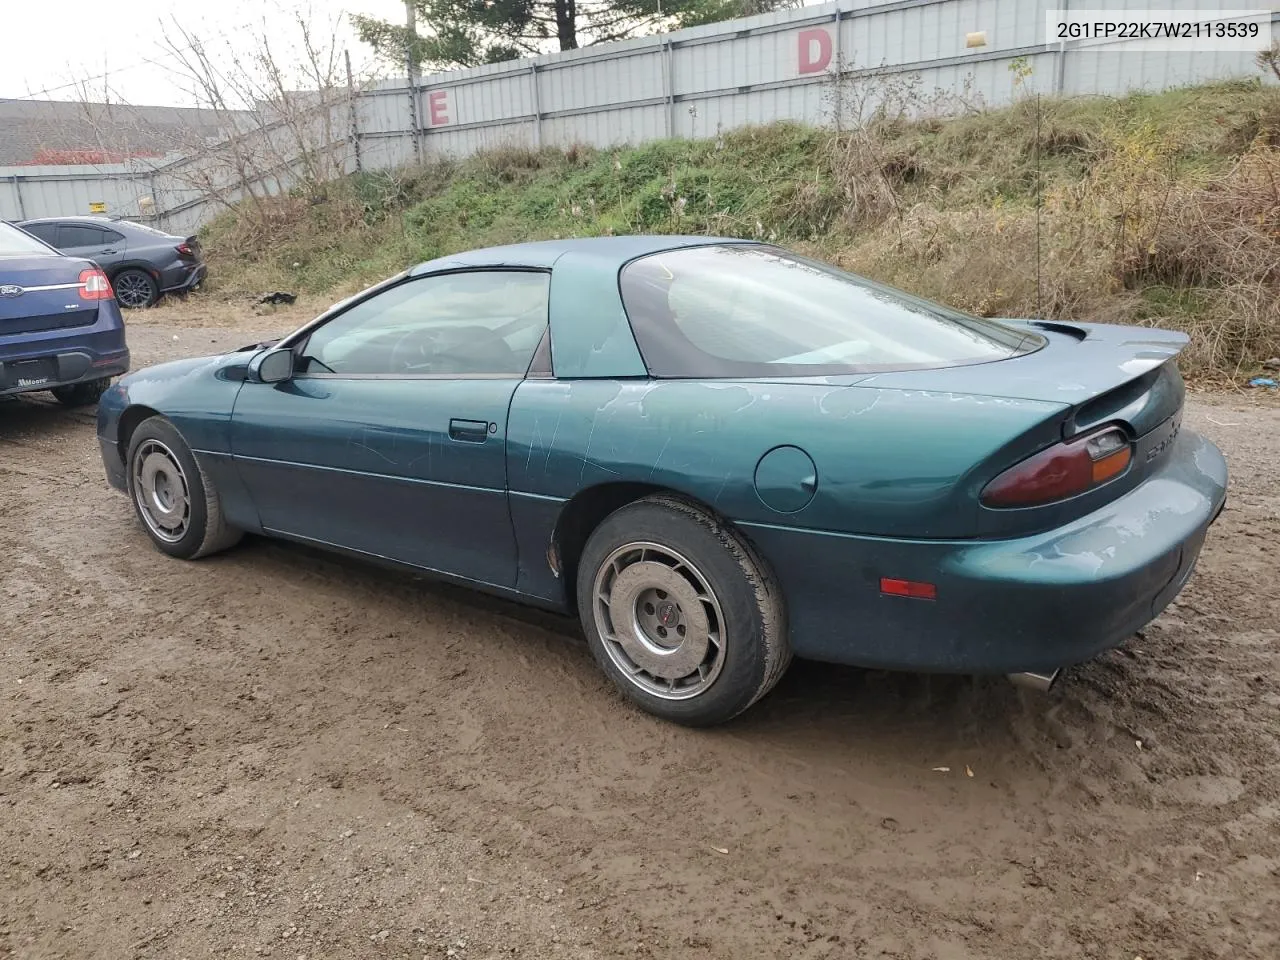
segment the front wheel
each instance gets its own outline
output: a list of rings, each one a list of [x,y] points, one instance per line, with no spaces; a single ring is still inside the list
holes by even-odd
[[[577,585],[579,614],[594,657],[622,692],[645,710],[664,719],[689,726],[709,726],[729,720],[756,702],[778,682],[790,660],[780,594],[772,577],[744,540],[692,504],[677,497],[655,496],[629,504],[609,516],[590,536],[579,563]]]
[[[51,392],[55,398],[64,405],[74,407],[91,405],[97,402],[110,383],[109,377],[97,380],[67,385],[52,388]]]
[[[217,490],[201,469],[183,438],[168,420],[156,415],[142,422],[131,436],[126,462],[129,492],[137,514],[153,543],[163,552],[181,559],[194,559],[231,547],[241,538],[242,532],[224,523]]]

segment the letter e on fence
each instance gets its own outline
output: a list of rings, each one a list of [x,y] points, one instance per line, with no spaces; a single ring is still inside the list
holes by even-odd
[[[800,74],[822,72],[829,66],[832,56],[832,39],[830,34],[823,28],[801,30],[798,35],[798,70]]]
[[[436,90],[429,93],[427,98],[429,123],[431,127],[450,124],[451,120],[448,114],[448,92],[444,90]]]

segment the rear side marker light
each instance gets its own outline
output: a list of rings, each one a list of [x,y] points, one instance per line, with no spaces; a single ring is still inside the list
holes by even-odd
[[[1086,446],[1092,465],[1092,479],[1095,484],[1104,482],[1122,473],[1128,465],[1131,458],[1131,448],[1127,438],[1119,429],[1112,429],[1086,440]]]
[[[988,507],[1021,507],[1041,505],[1065,499],[1088,491],[1124,473],[1132,460],[1132,446],[1127,435],[1121,428],[1110,427],[1079,439],[1057,444],[1021,462],[992,480],[983,490],[980,501]]]
[[[1092,463],[1092,479],[1094,484],[1100,484],[1122,473],[1127,467],[1131,459],[1131,453],[1129,449],[1125,448]]]
[[[881,595],[905,597],[914,599],[935,600],[937,593],[935,584],[931,583],[892,578],[881,578],[880,583]]]
[[[99,301],[114,299],[114,293],[109,280],[104,272],[99,269],[86,269],[80,273],[78,282],[80,287],[79,295],[82,300]]]

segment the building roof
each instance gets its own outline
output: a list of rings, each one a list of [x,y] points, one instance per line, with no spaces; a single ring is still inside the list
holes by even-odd
[[[223,126],[217,113],[207,109],[41,100],[0,99],[0,166],[118,163],[132,158],[165,156],[196,140],[218,137]]]

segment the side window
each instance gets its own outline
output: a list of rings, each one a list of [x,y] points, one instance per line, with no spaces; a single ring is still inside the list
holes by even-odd
[[[104,246],[106,242],[104,232],[96,227],[77,224],[60,224],[58,231],[57,245],[60,249]]]
[[[57,224],[49,223],[40,223],[24,226],[22,229],[41,240],[52,246],[56,246],[56,238]]]
[[[101,241],[105,244],[115,244],[125,239],[123,234],[103,227],[101,231],[102,236]]]
[[[493,270],[440,275],[404,282],[350,308],[312,332],[301,349],[297,367],[299,375],[360,376],[460,376],[493,375],[523,376],[548,325],[549,273]]]

